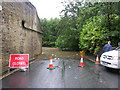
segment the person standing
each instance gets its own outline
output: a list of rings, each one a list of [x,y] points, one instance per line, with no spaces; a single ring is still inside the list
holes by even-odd
[[[112,46],[110,45],[111,43],[111,41],[108,41],[108,43],[104,45],[103,50],[103,52],[107,52],[112,50]]]
[[[118,42],[118,47],[115,49],[120,49],[120,42]]]

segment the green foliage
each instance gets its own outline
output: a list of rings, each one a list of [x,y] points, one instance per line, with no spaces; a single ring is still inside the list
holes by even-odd
[[[58,30],[56,28],[57,24],[58,26],[59,20],[60,19],[55,18],[57,19],[51,19],[49,20],[45,19],[41,19],[41,21],[40,21],[42,26],[43,26],[44,33],[43,34],[43,44],[42,42],[43,46],[50,47],[54,47],[55,46],[55,42],[57,38],[57,34]]]
[[[79,33],[75,27],[76,27],[76,25],[74,21],[72,21],[76,19],[74,18],[67,18],[69,17],[62,19],[62,22],[61,20],[58,26],[59,33],[57,34],[59,35],[57,40],[56,41],[56,46],[62,49],[63,50],[78,50],[79,49],[78,44],[79,40],[78,36],[79,38]]]
[[[98,53],[101,49],[102,47],[106,42],[109,38],[110,36],[114,39],[110,41],[112,41],[116,39],[116,41],[120,39],[117,38],[119,38],[118,33],[119,33],[117,29],[113,30],[110,32],[108,30],[106,25],[105,24],[106,21],[105,16],[96,16],[89,18],[89,19],[86,23],[84,26],[83,24],[83,28],[80,35],[80,41],[79,46],[80,48],[84,48],[86,50],[90,51],[90,53],[94,53],[94,54]],[[114,17],[116,16],[111,17],[113,18],[112,21],[117,22],[118,19],[115,18],[119,16]],[[118,24],[115,26],[118,27]]]
[[[84,48],[86,50],[91,51],[89,52],[94,53],[94,51],[95,50],[95,51],[96,53],[98,49],[96,49],[96,51],[95,48],[98,46],[101,46],[99,45],[103,43],[100,42],[108,37],[105,35],[107,33],[107,29],[104,28],[106,27],[103,27],[105,21],[105,17],[103,16],[95,16],[90,18],[89,19],[86,23],[87,24],[83,25],[83,28],[80,35],[80,41],[79,46],[80,48]]]
[[[43,46],[55,46],[62,49],[63,50],[84,50],[95,54],[99,52],[102,48],[105,43],[109,40],[113,41],[112,42],[112,46],[116,46],[120,39],[120,34],[119,30],[120,24],[119,7],[119,2],[108,2],[92,3],[88,3],[73,1],[68,1],[63,3],[65,7],[65,9],[61,11],[62,14],[60,19],[55,19],[47,20],[45,19],[41,20],[42,25],[44,30],[43,41]]]

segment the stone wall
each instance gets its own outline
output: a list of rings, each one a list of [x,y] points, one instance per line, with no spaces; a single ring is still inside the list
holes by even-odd
[[[30,59],[37,57],[35,56],[41,54],[42,50],[42,33],[40,25],[40,22],[37,13],[36,8],[29,2],[17,2],[16,1],[14,2],[2,2],[2,11],[1,9],[0,13],[2,17],[0,19],[1,23],[0,28],[1,26],[0,33],[0,38],[2,39],[0,47],[2,48],[1,56],[0,57],[2,57],[1,60],[3,64],[3,67],[8,65],[9,56],[10,54],[25,53],[30,55]],[[6,68],[3,68],[3,72],[5,69]]]

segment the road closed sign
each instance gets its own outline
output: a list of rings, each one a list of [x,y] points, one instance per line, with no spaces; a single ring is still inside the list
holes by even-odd
[[[10,68],[19,68],[23,67],[28,68],[29,66],[29,54],[10,54],[9,65]]]

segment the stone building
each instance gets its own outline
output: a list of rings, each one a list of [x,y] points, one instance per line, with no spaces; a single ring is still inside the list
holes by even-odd
[[[0,45],[0,61],[2,65],[1,66],[3,67],[3,71],[7,70],[8,66],[9,56],[11,54],[29,54],[30,56],[30,60],[34,58],[42,53],[42,31],[41,29],[39,17],[38,17],[36,9],[29,1],[27,2],[19,2],[16,0],[12,0],[12,2],[4,2],[4,0],[0,4],[0,40],[1,38]]]

